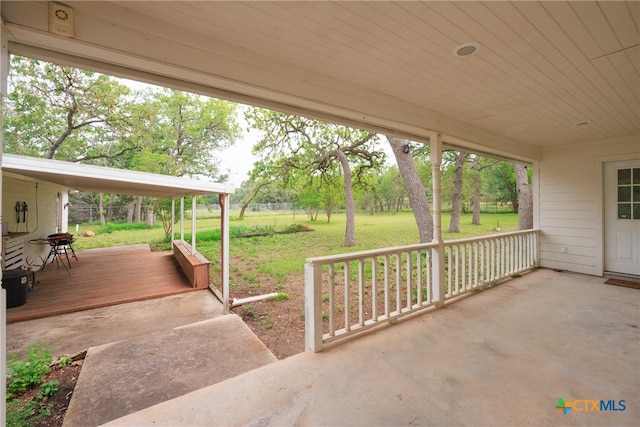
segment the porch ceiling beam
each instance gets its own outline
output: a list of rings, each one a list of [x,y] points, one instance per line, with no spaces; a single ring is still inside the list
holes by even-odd
[[[77,40],[57,37],[44,32],[14,24],[7,23],[11,39],[9,48],[12,53],[89,69],[108,74],[198,93],[205,95],[321,119],[426,143],[430,132],[435,131],[441,134],[445,147],[450,139],[457,145],[482,148],[483,152],[506,158],[528,161],[539,160],[539,148],[505,137],[426,108],[330,77],[287,64],[289,72],[286,76],[277,70],[284,64],[260,63],[261,71],[250,75],[246,68],[256,68],[256,64],[249,64],[211,52],[204,53],[208,64],[224,63],[228,75],[216,74],[215,70],[205,72],[200,70],[134,55]],[[235,76],[244,76],[242,81]]]

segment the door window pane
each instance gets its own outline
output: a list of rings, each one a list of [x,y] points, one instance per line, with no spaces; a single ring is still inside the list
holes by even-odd
[[[631,187],[629,186],[621,186],[619,187],[618,188],[618,202],[630,202],[631,200]]]
[[[619,169],[618,172],[618,185],[627,185],[631,184],[631,169]]]
[[[618,206],[618,219],[631,219],[631,204],[629,203],[619,203]]]
[[[618,219],[640,220],[640,168],[617,169],[617,207]]]

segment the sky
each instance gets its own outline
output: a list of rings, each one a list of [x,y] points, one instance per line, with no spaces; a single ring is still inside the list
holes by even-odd
[[[248,178],[248,174],[252,168],[254,163],[257,159],[252,153],[252,148],[259,137],[259,132],[252,129],[248,130],[248,125],[244,120],[243,113],[239,112],[238,122],[242,130],[242,137],[231,147],[222,151],[219,156],[220,160],[220,166],[223,173],[228,170],[229,178],[228,182],[237,188]]]

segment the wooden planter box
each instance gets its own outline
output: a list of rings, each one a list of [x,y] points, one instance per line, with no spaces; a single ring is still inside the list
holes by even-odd
[[[173,244],[173,252],[174,256],[185,275],[190,285],[195,288],[207,288],[209,285],[209,268],[210,262],[205,257],[198,253],[192,256],[190,245],[184,242],[174,241]]]

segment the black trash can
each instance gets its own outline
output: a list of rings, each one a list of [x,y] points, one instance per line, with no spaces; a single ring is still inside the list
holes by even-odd
[[[22,269],[16,269],[12,270],[2,270],[2,286],[6,291],[6,307],[9,308],[17,307],[23,305],[27,302],[29,276],[30,272]]]

